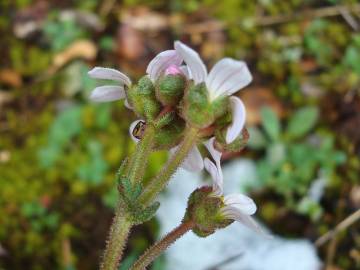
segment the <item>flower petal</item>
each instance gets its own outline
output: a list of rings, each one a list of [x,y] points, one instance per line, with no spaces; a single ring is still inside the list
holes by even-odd
[[[134,134],[134,130],[138,124],[142,122],[142,123],[146,123],[144,121],[139,119],[140,120],[137,120],[131,123],[129,127],[129,132],[130,136],[135,143],[137,143],[141,140],[137,138],[132,134]]]
[[[222,154],[221,152],[215,149],[214,145],[215,137],[212,137],[212,138],[205,142],[204,143],[204,144],[210,153],[215,162],[217,167],[220,167],[220,163]]]
[[[224,198],[224,202],[226,205],[225,209],[226,208],[230,209],[237,210],[246,215],[251,215],[255,213],[257,209],[255,202],[249,197],[242,194],[229,194],[231,195],[226,195]]]
[[[173,65],[180,66],[183,60],[179,54],[174,50],[167,50],[158,54],[149,64],[146,71],[150,78],[153,82],[157,80],[160,75],[170,66]]]
[[[252,81],[252,76],[245,62],[241,61],[237,61],[229,58],[224,58],[215,64],[206,80],[206,85],[210,94],[210,100],[213,100],[220,96],[224,95],[229,96],[246,86]]]
[[[106,102],[113,101],[125,98],[126,96],[124,88],[121,86],[115,86],[110,85],[106,86],[103,86],[97,87],[92,91],[90,95],[90,99],[95,102]]]
[[[232,112],[232,124],[228,127],[226,135],[226,143],[229,144],[235,140],[240,134],[244,126],[246,118],[246,112],[245,107],[243,103],[240,99],[240,98],[234,96],[230,96],[230,104]]]
[[[200,152],[196,146],[194,146],[191,150],[188,155],[185,159],[181,165],[182,168],[188,171],[193,172],[200,172],[204,167],[204,162]],[[170,156],[173,156],[176,152],[178,150],[179,146],[177,146],[170,149]]]
[[[205,168],[210,174],[213,180],[213,186],[212,184],[213,192],[216,196],[222,196],[223,194],[223,180],[222,173],[219,171],[217,166],[207,158],[205,158],[204,162]]]
[[[121,72],[117,70],[110,68],[98,67],[96,67],[94,68],[88,72],[88,74],[91,78],[98,79],[113,80],[118,81],[128,86],[132,85],[131,84],[131,81],[129,77]]]
[[[263,235],[267,235],[264,232],[251,216],[245,215],[239,212],[234,212],[228,211],[227,213],[223,213],[227,218],[232,219],[239,222],[258,233]]]
[[[128,99],[126,98],[124,103],[125,107],[131,110],[133,110],[133,106],[129,103]]]
[[[190,79],[190,74],[188,69],[186,65],[182,65],[181,67],[180,65],[180,69],[186,78]]]
[[[190,72],[190,78],[194,80],[195,84],[198,84],[205,81],[207,74],[207,70],[205,65],[201,59],[197,52],[196,52],[192,49],[181,42],[179,41],[175,41],[174,45],[175,49],[180,56],[181,56],[188,67],[188,68]]]

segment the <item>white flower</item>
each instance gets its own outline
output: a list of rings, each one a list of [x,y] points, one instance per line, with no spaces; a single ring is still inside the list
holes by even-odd
[[[116,81],[119,85],[108,85],[97,87],[93,90],[90,96],[90,99],[96,102],[104,102],[113,101],[126,98],[125,86],[130,87],[131,85],[131,81],[129,77],[117,70],[110,68],[96,67],[91,70],[87,73],[90,77],[95,79],[110,80]],[[179,56],[175,50],[168,50],[160,53],[150,62],[148,66],[146,71],[151,80],[154,82],[163,74],[175,74],[182,73],[186,76],[187,70],[179,65],[183,62],[183,59]],[[131,109],[129,104],[126,99],[125,104],[126,106]]]
[[[158,79],[158,78],[164,74],[171,74],[176,75],[174,74],[182,73],[186,76],[184,67],[180,66],[183,61],[183,60],[179,54],[174,50],[167,50],[158,54],[149,64],[146,71],[153,83],[154,82]]]
[[[87,73],[90,77],[95,79],[112,80],[118,82],[118,85],[109,85],[101,86],[97,87],[91,92],[90,99],[95,102],[106,102],[113,101],[126,98],[125,87],[131,87],[131,81],[129,77],[117,70],[109,68],[100,67],[96,67],[91,70]]]
[[[226,141],[228,144],[234,141],[240,134],[245,122],[246,115],[245,108],[242,102],[239,98],[232,95],[249,84],[252,80],[252,77],[248,68],[245,62],[234,60],[229,58],[225,58],[216,63],[208,75],[208,73],[205,65],[199,56],[197,52],[187,46],[180,41],[176,41],[174,45],[177,54],[183,59],[187,66],[189,78],[193,80],[195,84],[205,83],[207,88],[210,102],[222,96],[230,96],[230,103],[232,114],[232,123],[228,128],[226,136]]]
[[[230,219],[237,221],[254,230],[260,233],[263,233],[259,226],[257,224],[252,218],[251,216],[255,213],[257,208],[256,205],[252,199],[242,194],[237,194],[223,195],[223,177],[221,167],[215,164],[207,158],[204,161],[205,169],[209,172],[212,177],[213,181],[213,195],[222,198],[225,205],[221,210],[221,212],[225,218]]]
[[[198,53],[179,41],[174,42],[175,50],[169,50],[159,53],[149,64],[146,71],[152,81],[155,82],[158,78],[164,74],[176,74],[181,73],[198,84],[203,82],[206,84],[209,95],[210,102],[222,96],[229,96],[232,115],[232,122],[228,128],[226,136],[226,142],[231,143],[240,135],[245,123],[246,113],[244,105],[239,98],[231,95],[247,85],[251,82],[252,77],[245,63],[241,61],[237,61],[229,58],[225,58],[219,61],[208,74],[205,66]],[[195,172],[201,171],[204,167],[204,161],[196,145],[181,165],[184,169]],[[220,166],[221,153],[213,147],[214,138],[205,143],[205,144],[218,166]],[[134,129],[141,120],[136,120],[130,127],[129,133],[132,135]],[[174,154],[178,148],[178,145],[170,150],[170,155]],[[133,140],[138,143],[138,139],[132,136]],[[186,66],[182,65],[182,62],[185,62]]]

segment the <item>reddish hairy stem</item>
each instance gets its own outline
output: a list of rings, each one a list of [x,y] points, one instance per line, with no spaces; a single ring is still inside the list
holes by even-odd
[[[194,223],[191,221],[187,222],[182,223],[172,231],[169,233],[162,239],[156,243],[148,249],[145,252],[135,263],[131,268],[130,270],[144,270],[151,263],[163,252],[172,244],[178,239],[194,227]]]

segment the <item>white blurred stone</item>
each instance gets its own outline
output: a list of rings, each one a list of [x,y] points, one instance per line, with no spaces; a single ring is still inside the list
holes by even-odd
[[[273,239],[268,239],[250,230],[235,221],[232,225],[206,238],[200,238],[189,232],[168,249],[166,253],[168,265],[166,269],[173,270],[182,270],[186,269],[197,270],[290,270],[317,270],[321,268],[321,262],[317,256],[315,247],[306,239],[288,240],[275,235]],[[170,182],[167,190],[161,198],[161,206],[158,212],[158,217],[161,223],[161,236],[178,225],[184,214],[187,199],[190,193],[197,187],[204,185],[203,175],[191,173],[180,169]],[[257,179],[254,165],[251,161],[242,159],[233,162],[224,167],[224,181],[225,193],[241,191],[245,185],[253,184],[256,188]],[[230,262],[222,264],[228,258],[233,258]]]

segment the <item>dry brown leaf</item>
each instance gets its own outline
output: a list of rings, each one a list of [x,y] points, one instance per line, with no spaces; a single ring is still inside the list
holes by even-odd
[[[6,163],[10,160],[11,156],[11,153],[9,151],[5,150],[1,151],[0,152],[0,163]]]
[[[256,125],[261,123],[261,117],[260,112],[262,107],[267,106],[271,107],[277,114],[280,117],[284,116],[285,110],[282,105],[274,95],[272,90],[268,88],[262,87],[250,87],[245,90],[247,91],[242,91],[240,96],[244,103],[247,111],[247,125],[251,126],[252,125]]]
[[[22,84],[22,79],[19,73],[18,74],[15,70],[9,69],[1,69],[0,72],[0,83],[14,87],[20,87]]]
[[[323,270],[343,270],[343,269],[333,265],[330,265],[328,266]]]
[[[139,7],[125,10],[121,15],[121,23],[127,24],[135,29],[143,31],[160,31],[169,28],[169,17],[163,14],[153,11],[148,8],[144,6]]]
[[[350,199],[352,203],[355,207],[356,208],[360,208],[360,185],[357,185],[353,187],[352,188],[350,192]]]
[[[13,99],[13,95],[9,93],[4,91],[0,91],[0,109],[2,105],[12,100]]]
[[[301,70],[305,73],[307,73],[315,71],[318,67],[318,66],[317,62],[313,59],[305,59],[300,62],[300,64]]]
[[[7,252],[0,243],[0,256],[4,256],[7,255]]]
[[[95,44],[91,41],[87,40],[79,40],[70,45],[70,46],[63,51],[55,55],[53,61],[53,68],[56,70],[60,68],[68,63],[73,60],[79,58],[87,60],[92,60],[96,57],[97,53],[97,48]]]
[[[129,25],[125,24],[120,26],[118,31],[117,38],[117,44],[119,55],[123,58],[130,60],[136,60],[142,57],[146,54],[145,39],[143,34],[138,30]]]

